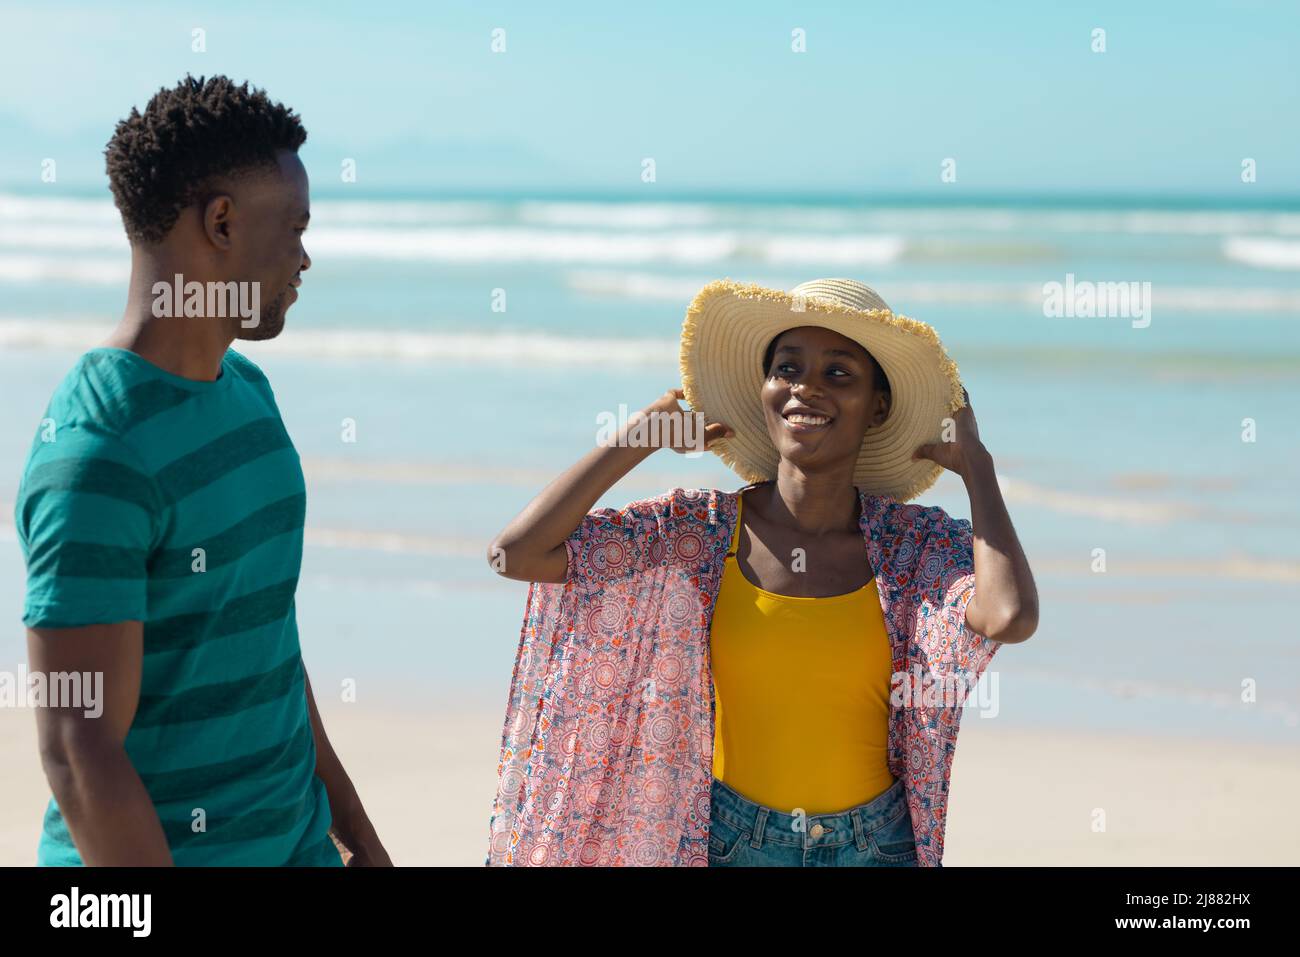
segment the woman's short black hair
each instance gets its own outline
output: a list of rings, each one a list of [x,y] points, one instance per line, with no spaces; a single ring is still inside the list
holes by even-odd
[[[142,113],[133,108],[129,116],[118,123],[105,151],[110,187],[131,242],[158,243],[178,220],[181,210],[197,200],[210,179],[260,167],[275,167],[278,150],[297,151],[307,136],[298,116],[282,105],[271,101],[263,91],[236,84],[227,77],[195,78],[187,75],[174,89],[161,89],[151,98]]]
[[[863,347],[872,365],[874,372],[874,386],[876,391],[887,393],[892,395],[888,379],[883,369],[873,355]],[[784,331],[777,335],[769,342],[765,351],[763,362],[763,374],[765,379],[770,373],[777,343]]]

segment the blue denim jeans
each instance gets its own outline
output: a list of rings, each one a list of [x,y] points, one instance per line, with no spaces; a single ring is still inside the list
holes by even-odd
[[[709,866],[789,866],[794,867],[917,866],[916,848],[902,780],[896,780],[888,790],[866,803],[838,813],[795,816],[754,803],[716,778],[712,779]]]

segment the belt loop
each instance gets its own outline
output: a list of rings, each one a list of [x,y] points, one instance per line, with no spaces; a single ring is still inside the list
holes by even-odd
[[[851,812],[856,847],[860,851],[866,851],[869,845],[869,840],[862,823],[860,809],[855,807]]]
[[[768,809],[765,807],[761,807],[757,813],[754,828],[754,832],[750,840],[751,847],[756,850],[761,849],[765,827],[768,815]]]

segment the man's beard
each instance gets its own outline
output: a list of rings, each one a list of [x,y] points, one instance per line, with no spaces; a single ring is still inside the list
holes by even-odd
[[[276,337],[283,331],[285,320],[285,301],[287,292],[283,292],[266,306],[260,310],[259,322],[256,326],[246,327],[240,324],[237,338],[243,340],[268,340]]]

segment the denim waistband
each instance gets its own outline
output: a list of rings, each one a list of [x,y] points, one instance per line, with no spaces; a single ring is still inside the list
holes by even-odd
[[[888,789],[870,801],[841,812],[798,816],[773,809],[751,801],[718,779],[713,778],[711,795],[711,816],[725,821],[733,827],[751,831],[753,845],[758,846],[765,841],[797,847],[825,847],[853,842],[860,848],[867,847],[867,835],[908,813],[902,779],[896,779]]]

